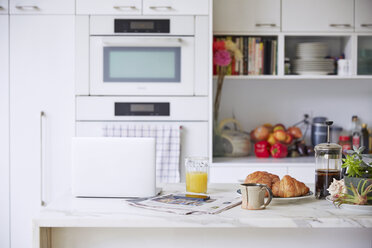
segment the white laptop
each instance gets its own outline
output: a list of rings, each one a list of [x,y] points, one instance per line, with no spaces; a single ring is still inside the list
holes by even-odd
[[[112,137],[76,137],[72,139],[72,195],[78,197],[149,197],[154,196],[159,192],[156,188],[156,151],[154,138],[134,138]]]

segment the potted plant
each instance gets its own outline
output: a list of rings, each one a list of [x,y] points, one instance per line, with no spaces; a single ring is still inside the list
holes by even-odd
[[[372,162],[366,162],[369,155],[362,154],[365,148],[366,147],[360,147],[359,149],[353,146],[353,150],[347,151],[347,155],[343,162],[342,168],[346,168],[346,172],[344,175],[344,182],[347,192],[339,195],[334,201],[335,203],[339,205],[344,203],[361,205],[372,204]]]

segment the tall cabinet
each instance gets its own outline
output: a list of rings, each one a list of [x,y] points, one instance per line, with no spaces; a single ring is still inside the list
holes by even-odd
[[[70,170],[69,166],[70,142],[74,132],[74,5],[74,1],[33,1],[29,3],[23,0],[21,4],[14,0],[10,2],[10,138],[10,158],[11,162],[10,177],[11,196],[10,201],[12,211],[10,217],[11,221],[10,238],[12,248],[31,248],[32,242],[32,218],[46,205],[56,197],[66,191],[69,186]]]
[[[0,207],[0,247],[9,247],[9,21],[7,1],[0,0],[0,196],[1,200]]]

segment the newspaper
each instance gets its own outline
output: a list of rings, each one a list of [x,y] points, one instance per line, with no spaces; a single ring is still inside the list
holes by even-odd
[[[217,214],[241,204],[241,196],[236,196],[216,195],[212,196],[207,200],[192,198],[182,197],[178,194],[167,194],[150,198],[146,198],[127,200],[130,205],[147,209],[184,215],[195,214]]]

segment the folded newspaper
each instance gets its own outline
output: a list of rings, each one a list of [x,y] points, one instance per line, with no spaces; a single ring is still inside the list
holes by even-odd
[[[241,196],[227,196],[221,195],[211,196],[211,198],[207,200],[193,198],[181,197],[177,194],[167,194],[150,198],[144,198],[127,200],[128,203],[133,206],[159,211],[180,214],[184,215],[193,214],[217,214],[221,212],[229,209],[241,204]]]

